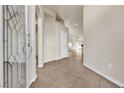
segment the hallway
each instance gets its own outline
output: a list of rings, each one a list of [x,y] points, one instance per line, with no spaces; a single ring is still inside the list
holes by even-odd
[[[0,36],[0,73],[0,88],[30,88],[28,87],[37,88],[101,88],[118,88],[116,87],[124,88],[124,76],[123,71],[124,67],[124,42],[123,44],[124,38],[124,22],[123,15],[124,17],[123,9],[124,11],[124,6],[96,6],[74,5],[20,5],[0,5]],[[83,56],[81,56],[81,50],[83,46]],[[112,24],[116,22],[118,24]]]
[[[97,87],[106,88],[117,88],[118,86],[114,84],[90,70],[82,65],[82,59],[80,55],[73,51],[70,52],[70,56],[69,58],[65,58],[60,60],[46,63],[45,64],[43,68],[38,68],[37,71],[38,78],[37,79],[31,86],[31,87],[36,88],[99,88]]]

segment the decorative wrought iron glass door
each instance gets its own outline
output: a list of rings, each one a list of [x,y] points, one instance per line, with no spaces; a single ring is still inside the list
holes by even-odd
[[[26,51],[25,53],[26,40],[25,33],[26,35],[25,26],[25,6],[20,5],[14,6],[16,5],[6,5],[8,6],[3,6],[4,23],[3,29],[4,33],[4,87],[26,87]]]

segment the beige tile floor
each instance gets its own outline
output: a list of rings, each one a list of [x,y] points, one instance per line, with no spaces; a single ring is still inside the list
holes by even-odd
[[[60,60],[46,63],[43,68],[41,68],[37,69],[37,73],[38,77],[36,81],[32,83],[31,87],[34,88],[100,88],[117,88],[119,87],[108,80],[97,74],[84,66],[83,65],[82,57],[78,54],[73,51],[70,52],[70,56],[69,58],[65,58]]]

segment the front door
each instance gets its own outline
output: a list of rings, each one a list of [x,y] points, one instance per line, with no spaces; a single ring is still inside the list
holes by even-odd
[[[26,87],[26,53],[25,49],[26,43],[25,32],[26,34],[25,27],[25,6],[19,5],[5,5],[7,6],[3,6],[3,10],[4,18],[3,20],[4,24],[3,23],[4,43],[3,41],[4,45],[4,87]]]

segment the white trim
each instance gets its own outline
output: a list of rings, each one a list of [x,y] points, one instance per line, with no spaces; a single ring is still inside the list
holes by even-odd
[[[1,50],[0,55],[0,87],[2,88],[3,87],[4,79],[3,80],[4,76],[3,73],[4,75],[3,67],[3,7],[4,6],[0,5],[0,52]]]
[[[53,62],[51,61],[56,61],[56,59],[51,59],[47,60],[43,60],[45,61],[42,63]]]
[[[56,58],[56,60],[60,60],[64,58]]]
[[[91,67],[86,64],[82,64],[93,71],[107,79],[116,84],[120,87],[122,87],[120,88],[124,87],[124,84],[117,80],[101,72]]]
[[[26,4],[25,9],[25,30],[26,44],[26,48],[25,46],[26,54],[26,87],[27,87],[29,83],[28,84],[29,79],[28,79],[29,77],[28,72],[29,74],[28,67],[28,56],[27,55],[28,51],[27,47],[28,49],[28,43],[27,45],[28,41],[28,38],[27,40],[28,34],[28,6]]]
[[[40,65],[39,63],[38,67],[41,68],[45,66],[42,64]]]
[[[25,87],[30,88],[31,84],[35,81],[36,81],[37,77],[37,73],[31,80],[30,78],[29,85],[28,85]]]
[[[47,60],[43,63],[53,62],[51,61],[56,61],[66,58],[70,58],[68,56],[66,57],[57,58],[53,60],[51,59],[52,60]]]
[[[44,62],[43,57],[43,25],[44,21],[42,20],[44,20],[43,15],[42,13],[40,18],[38,15],[38,30],[37,34],[38,42],[37,41],[38,45],[37,43],[38,47],[37,45],[38,51],[37,50],[38,55],[38,65],[43,65],[43,60]],[[40,67],[42,66],[37,66]]]

